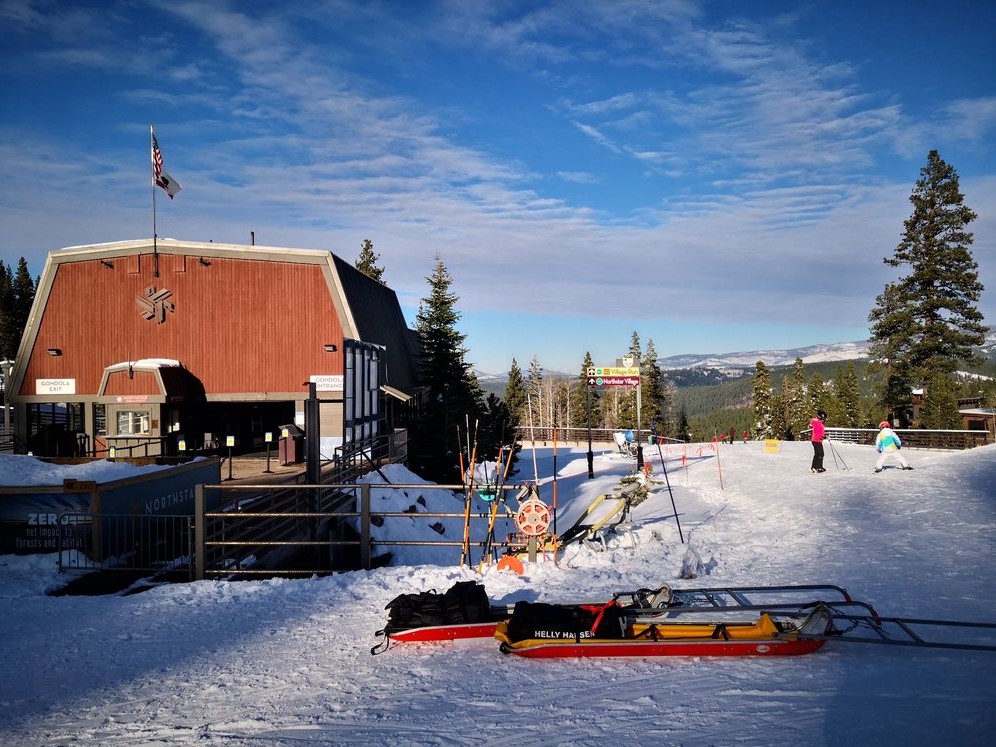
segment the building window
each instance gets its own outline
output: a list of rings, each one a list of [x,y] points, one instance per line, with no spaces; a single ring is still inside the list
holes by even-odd
[[[149,411],[119,411],[117,414],[117,435],[141,435],[150,433],[150,416]]]
[[[100,403],[94,403],[93,408],[94,436],[107,436],[107,431],[106,406]]]

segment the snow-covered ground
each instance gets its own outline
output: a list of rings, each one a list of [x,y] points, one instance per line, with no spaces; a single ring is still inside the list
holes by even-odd
[[[873,473],[873,448],[837,444],[822,475],[809,473],[809,443],[782,443],[780,453],[765,453],[757,442],[724,446],[697,445],[667,454],[668,475],[685,542],[680,541],[666,486],[656,482],[650,498],[634,510],[636,547],[629,536],[616,537],[604,551],[571,546],[557,562],[527,564],[525,576],[490,568],[482,575],[458,567],[459,548],[433,551],[433,565],[419,563],[419,549],[398,551],[404,565],[306,580],[212,581],[164,586],[131,596],[48,597],[45,590],[59,585],[54,556],[0,557],[0,743],[14,745],[595,745],[990,745],[996,728],[996,653],[831,642],[813,655],[782,658],[531,660],[501,654],[495,642],[401,645],[373,657],[374,634],[386,621],[385,605],[399,593],[447,588],[457,580],[481,579],[493,600],[607,600],[615,590],[660,586],[838,583],[885,615],[996,622],[996,446],[961,452],[903,451],[916,470]],[[595,459],[596,478],[588,481],[584,447],[569,452],[561,445],[558,456],[558,529],[565,530],[597,494],[610,492],[634,464],[604,449]],[[552,447],[536,451],[541,498],[552,500]],[[522,453],[517,482],[535,477],[529,448]],[[662,476],[655,446],[646,450],[658,478]],[[695,580],[681,579],[683,565],[702,574]]]

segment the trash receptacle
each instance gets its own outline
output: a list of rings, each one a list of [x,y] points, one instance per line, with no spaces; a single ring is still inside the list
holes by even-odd
[[[280,436],[278,440],[278,457],[280,465],[288,465],[301,463],[304,459],[304,450],[303,446],[304,438],[304,432],[297,426],[293,424],[280,425]]]

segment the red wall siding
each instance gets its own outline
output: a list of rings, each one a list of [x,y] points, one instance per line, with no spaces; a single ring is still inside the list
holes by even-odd
[[[96,394],[106,365],[145,358],[177,359],[203,382],[207,395],[252,392],[305,392],[310,374],[342,374],[341,353],[325,353],[323,343],[335,343],[342,351],[342,331],[321,266],[245,259],[207,258],[209,265],[202,265],[196,257],[159,254],[159,278],[153,276],[154,258],[151,254],[116,259],[111,269],[97,260],[59,265],[20,393],[33,396],[36,378],[75,378],[77,394]],[[164,323],[143,318],[140,302],[149,286],[170,291],[173,311],[166,311]],[[63,355],[55,358],[44,352],[51,347],[61,348]]]

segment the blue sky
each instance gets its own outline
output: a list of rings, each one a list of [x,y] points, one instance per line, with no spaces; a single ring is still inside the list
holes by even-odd
[[[49,251],[69,246],[152,236],[148,125],[154,124],[167,171],[184,185],[176,200],[157,197],[158,235],[195,240],[266,245],[328,249],[353,262],[364,239],[370,239],[412,322],[438,252],[452,275],[471,363],[483,372],[505,373],[515,357],[524,369],[535,355],[545,369],[576,371],[587,350],[600,365],[613,365],[635,331],[661,355],[785,348],[866,338],[873,299],[897,272],[884,265],[901,236],[911,190],[931,148],[957,169],[967,204],[976,211],[974,255],[987,288],[980,307],[991,324],[996,314],[996,2],[710,2],[706,0],[521,2],[510,0],[243,2],[154,1],[46,2],[0,0],[0,256],[10,265],[23,255],[38,274]]]

